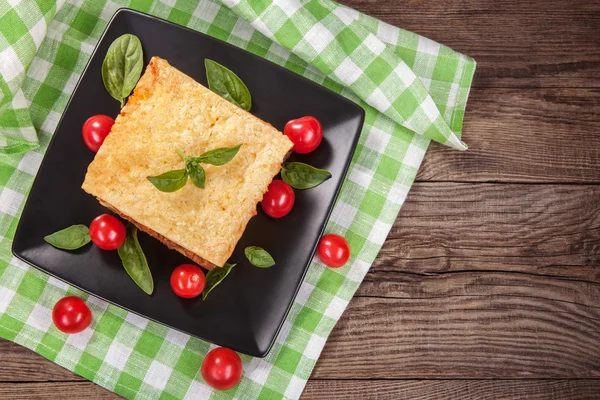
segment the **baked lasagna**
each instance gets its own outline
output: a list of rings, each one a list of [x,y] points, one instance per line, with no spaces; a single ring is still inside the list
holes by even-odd
[[[293,145],[287,137],[272,126],[229,102],[170,65],[166,60],[153,57],[136,87],[88,169],[82,188],[110,209],[168,246],[208,269],[223,265],[231,255],[248,222],[256,213],[257,205]],[[204,165],[206,176],[205,188],[201,189],[189,182],[180,190],[170,193],[160,191],[146,178],[184,167],[178,149],[189,155],[199,155],[213,149],[234,146],[242,144],[237,155],[224,166]]]

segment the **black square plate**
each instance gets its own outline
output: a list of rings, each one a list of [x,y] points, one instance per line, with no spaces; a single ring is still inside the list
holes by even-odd
[[[250,355],[262,357],[269,351],[297,293],[329,216],[348,167],[360,133],[364,117],[363,109],[330,90],[257,56],[209,36],[132,10],[122,9],[115,14],[89,61],[50,144],[32,188],[14,239],[13,252],[20,259],[87,292],[141,315],[197,337]],[[139,236],[155,281],[155,291],[150,297],[136,286],[123,269],[116,251],[103,251],[90,244],[75,252],[56,250],[43,240],[44,236],[73,224],[89,224],[94,217],[108,211],[81,189],[87,167],[95,155],[85,147],[81,135],[81,127],[87,118],[98,113],[116,117],[119,112],[119,103],[108,95],[101,78],[101,66],[109,45],[125,32],[137,35],[143,45],[145,66],[155,54],[206,86],[204,59],[210,58],[230,68],[246,83],[253,97],[253,114],[281,130],[289,119],[311,114],[319,119],[324,129],[324,140],[317,150],[307,155],[292,155],[291,160],[301,161],[331,171],[333,177],[317,188],[296,192],[296,202],[290,214],[279,220],[268,218],[259,207],[258,215],[252,218],[230,261],[238,264],[227,278],[203,301],[199,298],[188,300],[178,298],[170,289],[169,276],[176,266],[189,260],[145,234]],[[249,245],[258,245],[268,250],[278,263],[272,268],[262,269],[249,265],[242,250]]]

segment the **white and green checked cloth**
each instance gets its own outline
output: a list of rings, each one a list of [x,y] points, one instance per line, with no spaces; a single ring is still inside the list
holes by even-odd
[[[328,0],[223,0],[161,0],[68,0],[0,0],[0,336],[22,345],[108,389],[129,398],[270,399],[299,397],[330,333],[378,253],[414,179],[431,139],[458,149],[467,147],[459,140],[466,103],[475,68],[475,61],[421,36],[394,27]],[[30,186],[59,119],[93,49],[112,15],[122,6],[137,9],[208,34],[248,50],[322,84],[363,106],[367,117],[350,169],[326,231],[344,234],[353,249],[349,265],[339,269],[328,269],[315,258],[271,352],[263,359],[242,356],[245,376],[236,388],[223,392],[213,391],[203,381],[198,369],[211,345],[103,302],[16,260],[9,249]],[[91,326],[79,334],[65,335],[51,324],[51,310],[56,301],[67,294],[86,298],[94,317]]]

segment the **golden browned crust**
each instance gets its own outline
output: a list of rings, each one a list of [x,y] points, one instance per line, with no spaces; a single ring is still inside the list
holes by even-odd
[[[293,145],[287,137],[268,124],[222,98],[171,66],[164,60],[154,56],[115,122],[114,126],[88,169],[82,188],[154,237],[204,266],[223,265],[231,255],[249,220],[256,212],[256,206]],[[204,189],[197,188],[190,182],[176,193],[162,193],[146,179],[170,170],[183,168],[183,160],[175,151],[180,149],[187,154],[198,155],[215,148],[232,146],[242,144],[241,149],[233,160],[222,166],[203,165],[206,172],[206,184]]]
[[[173,242],[157,232],[145,226],[134,220],[111,205],[101,200],[98,200],[101,204],[112,211],[133,224],[140,230],[143,231],[166,245],[169,249],[176,250],[191,260],[209,270],[211,270],[217,266],[199,256]]]

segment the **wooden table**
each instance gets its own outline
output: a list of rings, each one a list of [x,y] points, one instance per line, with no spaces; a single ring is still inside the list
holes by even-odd
[[[417,32],[476,58],[478,67],[465,121],[464,138],[471,147],[465,154],[432,144],[406,202],[378,258],[330,338],[304,393],[304,398],[447,398],[456,399],[509,398],[527,399],[600,397],[600,0],[450,0],[442,1],[346,0],[346,4],[395,25]],[[0,398],[116,398],[111,393],[21,347],[0,340]]]

